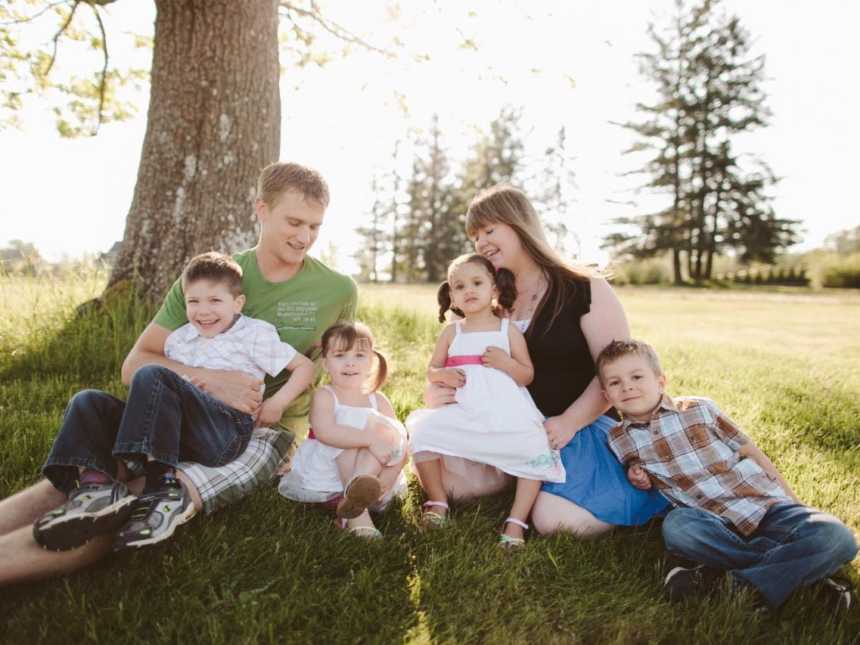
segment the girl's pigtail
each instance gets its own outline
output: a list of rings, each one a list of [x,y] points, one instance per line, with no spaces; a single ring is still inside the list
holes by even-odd
[[[387,362],[383,354],[374,349],[373,352],[376,355],[378,362],[376,373],[376,380],[372,391],[377,391],[384,383],[387,377],[388,369]]]
[[[445,314],[451,307],[450,284],[446,281],[439,286],[437,293],[437,300],[439,307],[439,323],[445,322],[446,319]]]
[[[498,292],[498,304],[504,311],[509,312],[513,306],[517,296],[517,292],[514,274],[509,269],[501,268],[496,271],[495,276],[496,287]]]

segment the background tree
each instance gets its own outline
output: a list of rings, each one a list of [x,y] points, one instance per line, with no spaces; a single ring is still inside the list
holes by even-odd
[[[554,143],[544,150],[543,168],[540,180],[544,188],[537,198],[543,214],[542,219],[556,249],[563,255],[567,255],[566,240],[572,236],[575,246],[573,253],[575,257],[581,256],[581,241],[576,231],[568,226],[573,200],[571,192],[575,187],[575,174],[571,166],[573,159],[568,152],[566,127],[562,126],[558,131]]]
[[[385,232],[386,206],[382,189],[382,182],[379,176],[374,175],[371,184],[371,188],[374,195],[374,200],[370,209],[367,226],[359,227],[355,230],[363,239],[364,243],[355,254],[359,267],[359,280],[376,283],[380,281],[380,267],[381,257],[385,252],[386,230]]]
[[[261,0],[155,0],[156,11],[147,124],[136,185],[127,219],[123,243],[109,281],[109,288],[130,279],[137,283],[142,294],[154,300],[160,298],[190,256],[210,248],[231,252],[254,244],[257,228],[252,216],[255,180],[261,168],[278,158],[280,140],[279,51],[279,12],[287,27],[281,38],[293,65],[319,62],[320,52],[315,51],[314,34],[323,30],[350,44],[372,47],[321,14],[315,1]],[[15,81],[4,84],[2,104],[8,111],[20,107],[26,94],[55,90],[70,98],[57,125],[63,134],[94,133],[100,123],[127,115],[120,102],[113,100],[125,76],[111,65],[103,11],[116,0],[60,0],[46,5],[29,0],[16,0],[0,12],[0,74]],[[70,41],[86,42],[102,53],[102,64],[89,79],[54,80],[60,47]],[[41,46],[24,51],[19,30],[49,19],[56,25],[47,52]]]
[[[682,255],[690,280],[710,279],[715,254],[737,252],[743,258],[764,258],[797,241],[797,221],[776,218],[766,189],[777,180],[769,170],[762,172],[763,163],[750,156],[757,168],[750,172],[733,152],[732,142],[736,135],[766,125],[769,114],[762,89],[764,56],[751,56],[750,37],[737,18],[717,11],[718,0],[705,0],[688,10],[680,0],[670,28],[658,32],[653,25],[648,29],[657,51],[642,54],[640,71],[655,82],[658,95],[656,103],[636,105],[648,117],[641,122],[620,124],[642,137],[627,153],[654,152],[639,171],[651,177],[643,187],[672,195],[672,205],[657,212],[619,219],[615,222],[640,231],[612,233],[604,243],[622,253],[644,258],[671,250],[675,283],[682,281]]]

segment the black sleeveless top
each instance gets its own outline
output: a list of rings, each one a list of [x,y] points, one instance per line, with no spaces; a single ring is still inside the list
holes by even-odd
[[[566,302],[552,325],[548,328],[553,315],[554,303],[547,301],[539,315],[531,322],[526,334],[527,345],[534,368],[534,378],[528,389],[539,410],[547,417],[560,415],[581,395],[596,374],[594,362],[580,324],[580,318],[591,310],[591,286],[589,281],[569,281],[565,284]]]

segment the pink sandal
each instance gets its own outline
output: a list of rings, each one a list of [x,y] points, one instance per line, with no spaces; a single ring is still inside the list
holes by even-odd
[[[420,522],[423,529],[440,528],[445,527],[449,522],[448,514],[443,514],[430,510],[423,510]],[[449,505],[445,502],[429,500],[422,505],[423,509],[430,507],[437,507],[449,510]]]
[[[499,537],[499,545],[503,548],[520,548],[525,546],[525,542],[524,538],[519,538],[510,536],[502,532]],[[503,523],[503,528],[507,523],[511,523],[521,527],[524,531],[528,531],[530,525],[513,517],[508,517]]]

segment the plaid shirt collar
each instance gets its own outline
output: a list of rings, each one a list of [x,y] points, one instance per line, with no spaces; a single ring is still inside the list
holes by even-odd
[[[649,420],[644,422],[625,418],[623,414],[619,412],[622,418],[621,424],[623,429],[626,430],[633,425],[648,425],[654,420],[664,413],[671,413],[678,414],[678,410],[677,407],[670,397],[664,393],[661,398],[660,402],[653,412]]]

